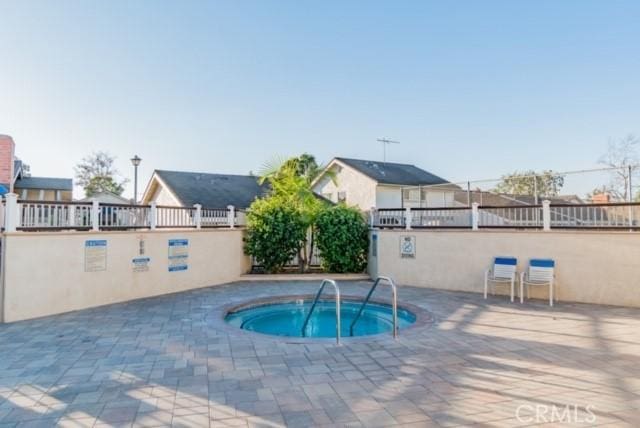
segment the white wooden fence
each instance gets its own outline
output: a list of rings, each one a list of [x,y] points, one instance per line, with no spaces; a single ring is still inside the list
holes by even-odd
[[[471,207],[418,208],[381,209],[370,211],[370,226],[380,228],[402,228],[407,229],[418,228],[468,229],[501,228],[536,229],[548,230],[555,229],[603,229],[640,230],[640,203],[576,204],[561,204],[551,205],[549,201],[543,201],[542,205],[502,206],[481,206],[475,202]]]
[[[0,205],[0,224],[5,231],[70,230],[116,230],[170,228],[232,228],[245,225],[244,212],[237,210],[232,206],[225,208],[202,208],[199,204],[192,207],[158,206],[154,203],[147,205],[108,204],[95,201],[91,203],[52,201],[40,201],[18,200],[16,194],[7,194]]]

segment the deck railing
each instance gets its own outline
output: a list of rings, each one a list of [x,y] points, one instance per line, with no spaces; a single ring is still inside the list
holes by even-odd
[[[63,229],[67,228],[88,229],[92,228],[92,205],[84,203],[64,202],[52,202],[32,201],[26,200],[18,203],[18,222],[16,227],[18,230],[37,229]]]
[[[640,203],[576,204],[557,204],[551,205],[549,201],[544,201],[541,205],[503,206],[481,206],[475,203],[468,207],[380,209],[370,211],[370,226],[377,228],[399,228],[408,229],[417,228],[448,229],[452,228],[472,230],[498,228],[533,229],[549,230],[554,229],[597,229],[640,230]]]
[[[478,206],[478,228],[543,228],[543,209],[542,205],[533,205],[531,206],[511,206],[507,207],[493,206]]]
[[[410,211],[412,228],[470,228],[472,220],[471,217],[471,209],[467,207],[456,207],[454,208],[412,208]]]
[[[203,208],[198,205],[187,207],[140,205],[77,202],[18,200],[16,194],[7,194],[0,205],[0,224],[5,231],[88,230],[124,230],[170,228],[232,228],[246,224],[244,212],[237,210],[232,206],[225,208]]]

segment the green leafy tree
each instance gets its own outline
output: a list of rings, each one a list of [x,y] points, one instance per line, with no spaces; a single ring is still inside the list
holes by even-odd
[[[325,210],[319,214],[316,222],[318,247],[322,256],[323,269],[333,272],[362,272],[366,268],[368,251],[369,235],[368,226],[362,214],[358,209],[341,204]]]
[[[105,152],[97,152],[84,158],[75,166],[75,177],[78,184],[83,187],[86,196],[88,197],[101,192],[110,192],[119,195],[123,193],[125,184],[128,183],[126,179],[118,180],[119,174],[113,165],[116,159]]]
[[[298,253],[300,242],[304,239],[307,227],[300,212],[293,206],[285,203],[280,199],[269,197],[254,201],[247,213],[247,233],[244,239],[245,245],[245,253],[254,256],[257,262],[263,266],[267,272],[278,272]]]
[[[313,191],[311,185],[314,179],[325,169],[318,164],[313,156],[308,154],[304,154],[300,156],[287,159],[276,159],[264,165],[260,174],[260,183],[268,182],[271,188],[269,197],[282,204],[293,207],[301,216],[306,232],[300,242],[298,249],[299,270],[304,271],[309,269],[315,244],[315,223],[317,216],[327,207],[327,202],[318,197]]]
[[[564,176],[558,174],[550,170],[543,171],[542,173],[537,173],[532,170],[521,172],[516,172],[503,176],[500,183],[495,187],[493,191],[499,193],[503,193],[516,195],[547,196],[557,196],[564,185]]]

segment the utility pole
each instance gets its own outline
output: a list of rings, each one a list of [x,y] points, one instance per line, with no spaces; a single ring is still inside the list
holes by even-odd
[[[395,141],[385,138],[381,138],[377,139],[377,141],[382,143],[383,147],[383,162],[386,163],[386,146],[389,144],[400,144],[400,142],[399,141]]]

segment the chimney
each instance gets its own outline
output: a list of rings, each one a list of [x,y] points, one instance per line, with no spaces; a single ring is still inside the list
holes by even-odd
[[[14,164],[15,143],[11,137],[6,135],[0,135],[0,184],[5,185],[9,190],[9,192],[13,192]]]

